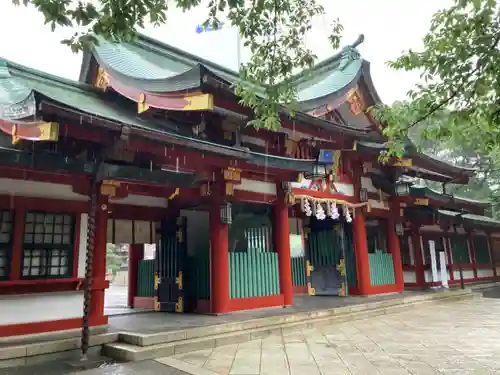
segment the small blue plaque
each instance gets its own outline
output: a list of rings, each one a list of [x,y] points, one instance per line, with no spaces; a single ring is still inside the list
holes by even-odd
[[[321,149],[319,153],[318,160],[319,163],[324,164],[334,164],[334,152],[333,150],[329,150]]]

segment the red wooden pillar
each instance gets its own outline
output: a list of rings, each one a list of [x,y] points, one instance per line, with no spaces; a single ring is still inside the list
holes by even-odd
[[[492,264],[492,266],[494,277],[495,277],[499,276],[497,275],[496,262],[495,255],[493,247],[493,242],[490,231],[486,233],[487,236],[489,253],[490,255],[490,260]]]
[[[397,286],[398,291],[404,291],[404,279],[400,248],[400,242],[399,238],[396,233],[395,228],[396,221],[391,217],[388,221],[388,231],[387,235],[388,243],[388,251],[392,254],[395,282]]]
[[[288,210],[288,205],[286,204],[285,197],[281,184],[277,184],[277,200],[274,207],[275,213],[275,217],[274,234],[276,250],[278,255],[279,277],[280,283],[280,292],[284,297],[284,306],[293,306],[293,285],[291,263],[290,234]]]
[[[370,270],[368,252],[367,237],[364,214],[360,209],[355,214],[353,221],[353,227],[354,243],[357,271],[357,280],[359,293],[362,295],[369,295],[371,287]]]
[[[107,324],[107,319],[104,315],[104,311],[105,291],[108,286],[106,279],[106,258],[107,236],[108,206],[108,198],[100,193],[100,186],[99,188],[95,220],[94,243],[92,266],[92,285],[91,296],[90,317],[91,325],[98,325]]]
[[[469,233],[467,236],[467,242],[469,254],[470,263],[473,264],[473,270],[474,278],[477,279],[478,275],[478,270],[477,266],[476,253],[475,245],[473,240],[473,236]]]
[[[411,240],[412,242],[412,248],[414,255],[416,278],[416,283],[418,287],[425,287],[424,267],[422,253],[422,249],[420,236],[419,231],[419,227],[413,227],[412,230]]]
[[[140,244],[129,244],[128,265],[128,306],[134,309],[134,297],[137,296],[138,274],[138,267],[139,261],[143,259],[144,251],[144,245]]]
[[[210,244],[210,263],[211,291],[211,312],[217,314],[228,312],[229,290],[229,270],[228,237],[228,225],[221,222],[221,209],[219,200],[215,199],[211,201],[209,212]]]
[[[13,281],[21,279],[22,272],[23,264],[22,266],[24,236],[25,222],[26,210],[22,207],[18,208],[14,207],[15,211],[13,232],[12,243],[12,254],[11,263],[10,276],[9,280]]]

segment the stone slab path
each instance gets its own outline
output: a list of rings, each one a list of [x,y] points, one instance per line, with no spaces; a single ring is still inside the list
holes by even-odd
[[[366,319],[330,325],[322,328],[305,329],[240,344],[178,355],[157,361],[195,375],[370,375],[380,374],[387,375],[412,374],[416,375],[445,374],[500,374],[500,298],[483,298],[472,300],[424,305],[408,311]]]

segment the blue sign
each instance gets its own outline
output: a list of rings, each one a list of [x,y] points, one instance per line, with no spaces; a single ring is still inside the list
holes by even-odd
[[[197,25],[195,31],[199,34],[205,32],[216,31],[222,29],[222,28],[224,24],[223,22],[220,22],[217,28],[214,28],[212,24],[210,24],[205,27],[201,24]]]
[[[318,162],[322,164],[333,164],[334,162],[334,151],[332,150],[321,149],[319,153]]]

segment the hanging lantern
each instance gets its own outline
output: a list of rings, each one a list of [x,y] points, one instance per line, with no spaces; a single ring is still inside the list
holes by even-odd
[[[304,178],[308,179],[309,180],[324,179],[322,178],[326,179],[328,173],[327,170],[327,166],[323,165],[317,163],[312,166],[311,171],[307,172],[304,173]]]
[[[368,200],[368,190],[365,188],[361,188],[359,192],[359,198],[360,202],[367,202]]]
[[[401,222],[397,222],[396,224],[395,222],[395,232],[397,236],[403,236],[404,234],[404,227],[402,223]]]
[[[291,193],[292,191],[292,186],[291,182],[285,181],[286,182],[282,182],[282,188],[285,193]]]
[[[231,203],[227,202],[224,202],[220,207],[220,212],[221,222],[224,224],[231,224],[232,222],[232,210]]]
[[[410,189],[412,184],[408,182],[402,181],[400,181],[396,183],[394,188],[395,194],[395,195],[400,196],[406,196],[410,195]]]

